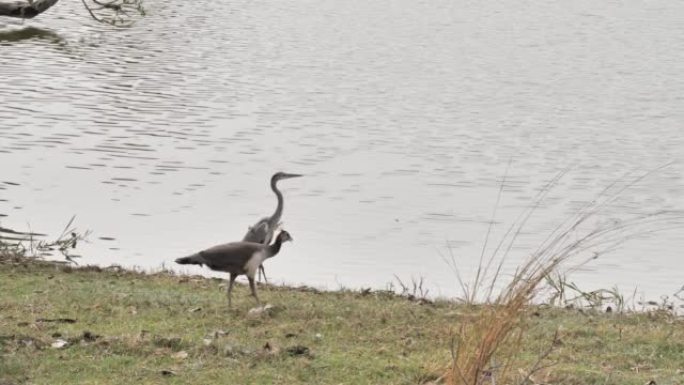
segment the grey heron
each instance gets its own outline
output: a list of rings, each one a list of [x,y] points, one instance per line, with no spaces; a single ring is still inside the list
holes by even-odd
[[[260,306],[260,301],[257,295],[254,279],[257,270],[264,260],[271,258],[278,254],[283,243],[294,240],[288,232],[283,230],[278,235],[274,243],[270,245],[262,244],[251,242],[233,242],[212,247],[189,256],[176,259],[175,262],[179,264],[188,264],[205,265],[212,270],[219,271],[228,272],[230,276],[229,284],[227,290],[228,304],[231,308],[231,294],[234,282],[237,277],[243,274],[247,276],[252,294],[255,298],[258,306]]]
[[[280,220],[282,216],[284,205],[283,195],[277,187],[277,182],[281,180],[291,178],[300,177],[303,175],[281,172],[276,172],[271,178],[270,185],[277,198],[277,206],[275,212],[269,217],[265,217],[261,219],[255,224],[249,228],[242,240],[246,242],[253,242],[267,245],[271,243],[274,234],[280,224]],[[264,269],[262,265],[259,265],[259,271],[260,275],[263,275],[265,281],[267,281]]]

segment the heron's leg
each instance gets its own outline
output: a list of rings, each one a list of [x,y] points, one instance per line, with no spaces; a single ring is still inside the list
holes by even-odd
[[[262,265],[260,265],[258,269],[259,273],[259,278],[263,277],[265,283],[269,283],[268,282],[267,278],[265,274],[265,270],[262,263]]]
[[[257,304],[257,306],[260,306],[260,301],[257,295],[254,277],[252,276],[248,276],[249,283],[252,295],[255,297]]]
[[[231,294],[232,290],[235,280],[237,277],[237,275],[232,273],[231,272],[228,286],[227,291],[228,305],[230,309],[231,306]]]

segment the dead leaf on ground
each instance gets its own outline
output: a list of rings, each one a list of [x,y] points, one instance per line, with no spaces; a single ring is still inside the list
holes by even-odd
[[[301,345],[296,345],[287,348],[286,351],[289,355],[294,356],[300,356],[305,355],[309,356],[310,350],[308,347]]]
[[[35,322],[40,323],[63,323],[72,324],[77,322],[77,320],[69,318],[56,318],[52,319],[44,318],[40,318],[35,320]]]

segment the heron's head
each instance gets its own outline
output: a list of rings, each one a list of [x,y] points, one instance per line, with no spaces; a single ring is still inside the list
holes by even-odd
[[[280,180],[299,177],[303,176],[300,174],[295,174],[282,172],[276,172],[272,177],[272,182],[274,183]]]
[[[279,239],[281,243],[283,243],[289,241],[293,241],[293,239],[291,235],[286,231],[284,230],[279,233],[277,238]]]

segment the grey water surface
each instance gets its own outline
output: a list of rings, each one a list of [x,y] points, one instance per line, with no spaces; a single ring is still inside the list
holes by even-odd
[[[73,214],[80,230],[92,229],[89,243],[80,246],[84,262],[155,268],[210,245],[240,239],[249,225],[276,208],[267,180],[277,170],[302,173],[307,177],[281,182],[286,198],[284,221],[295,240],[265,266],[272,281],[325,287],[384,287],[388,282],[423,277],[432,295],[459,295],[453,261],[468,278],[479,261],[490,221],[495,220],[484,255],[489,255],[522,211],[536,203],[535,196],[559,171],[568,170],[526,224],[504,265],[510,274],[558,225],[615,180],[627,183],[640,173],[672,163],[636,183],[585,225],[592,226],[658,210],[684,210],[684,3],[675,1],[518,1],[514,2],[431,0],[245,0],[228,1],[146,0],[147,16],[131,28],[117,29],[93,22],[78,1],[64,1],[30,22],[0,19],[0,226],[57,235]],[[684,227],[673,228],[629,240],[612,253],[601,253],[569,277],[587,289],[617,286],[628,295],[635,290],[650,298],[675,293],[684,283]],[[580,262],[601,251],[598,246],[577,257]],[[505,175],[504,190],[497,205],[497,194]]]

